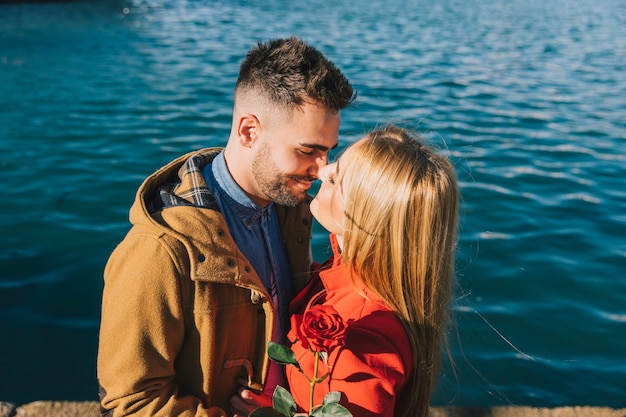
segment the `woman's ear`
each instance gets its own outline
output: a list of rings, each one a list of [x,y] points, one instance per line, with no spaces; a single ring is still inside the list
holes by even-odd
[[[249,113],[245,113],[239,117],[238,121],[237,130],[237,135],[239,139],[240,145],[246,147],[251,147],[259,135],[261,126],[260,127],[260,122],[256,116]]]

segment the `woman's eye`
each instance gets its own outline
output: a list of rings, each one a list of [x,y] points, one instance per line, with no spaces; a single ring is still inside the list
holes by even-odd
[[[327,180],[329,183],[334,185],[335,183],[335,178],[334,174],[332,174],[328,176]]]

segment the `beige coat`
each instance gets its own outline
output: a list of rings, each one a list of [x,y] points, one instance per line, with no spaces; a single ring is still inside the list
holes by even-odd
[[[130,212],[131,230],[109,258],[105,271],[98,359],[98,376],[103,414],[111,416],[139,415],[152,416],[217,416],[229,410],[229,400],[242,381],[252,388],[259,388],[264,384],[268,367],[266,345],[271,337],[274,315],[270,297],[248,261],[238,250],[220,213],[209,204],[200,208],[192,196],[194,190],[206,193],[208,189],[198,169],[190,169],[190,154],[178,159],[149,177],[140,188]],[[308,276],[310,256],[311,218],[307,202],[295,208],[276,207],[286,248],[291,262],[295,290],[301,289]],[[171,192],[192,205],[176,205],[151,213],[149,203],[166,184],[173,181],[180,183]],[[201,166],[211,160],[219,150],[207,149],[195,153]]]

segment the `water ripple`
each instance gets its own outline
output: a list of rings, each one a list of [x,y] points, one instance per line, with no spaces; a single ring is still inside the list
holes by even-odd
[[[254,1],[132,1],[0,4],[0,181],[6,185],[0,210],[0,325],[4,337],[17,341],[20,347],[1,346],[0,367],[15,375],[41,382],[39,393],[23,392],[0,382],[3,400],[33,401],[32,395],[81,400],[92,398],[94,359],[104,261],[128,229],[128,208],[141,181],[161,165],[186,152],[206,146],[223,146],[229,135],[233,88],[244,52],[260,39],[297,34],[315,44],[345,71],[360,95],[354,107],[343,112],[339,151],[371,128],[393,121],[416,129],[453,159],[460,181],[462,200],[457,275],[467,303],[456,310],[461,347],[453,352],[462,378],[444,377],[458,404],[520,404],[554,406],[583,402],[623,407],[623,395],[616,389],[624,379],[624,310],[626,258],[626,163],[626,7],[618,0],[441,1],[426,5],[422,0],[329,3],[322,1]],[[59,384],[48,376],[63,374],[69,361],[76,364],[78,386]],[[317,259],[328,256],[326,234],[316,225],[312,248]],[[23,349],[46,346],[46,352]]]

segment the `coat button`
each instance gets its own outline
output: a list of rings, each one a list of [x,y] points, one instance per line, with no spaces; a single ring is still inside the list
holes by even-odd
[[[197,259],[199,262],[203,262],[207,259],[206,258],[203,254],[199,254],[197,257]]]

